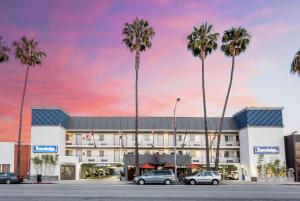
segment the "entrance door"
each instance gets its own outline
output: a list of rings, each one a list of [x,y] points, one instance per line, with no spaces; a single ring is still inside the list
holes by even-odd
[[[75,165],[61,165],[60,172],[60,176],[61,180],[75,180]]]

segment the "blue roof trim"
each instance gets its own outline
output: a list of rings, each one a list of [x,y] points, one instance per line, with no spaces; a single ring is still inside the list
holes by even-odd
[[[32,109],[32,118],[31,125],[34,126],[43,126],[50,125],[57,126],[61,126],[65,128],[67,128],[67,122],[69,118],[69,117],[63,110],[59,109]]]
[[[247,109],[247,108],[241,112],[237,113],[239,114],[234,115],[234,117],[237,123],[239,129],[242,129],[246,127],[283,127],[283,124],[282,109]]]

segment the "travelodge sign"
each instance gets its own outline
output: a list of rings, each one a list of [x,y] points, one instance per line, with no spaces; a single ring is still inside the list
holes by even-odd
[[[32,148],[33,152],[36,153],[57,153],[58,151],[58,146],[40,145],[34,145]]]
[[[254,149],[254,154],[279,154],[280,152],[279,146],[255,146]]]

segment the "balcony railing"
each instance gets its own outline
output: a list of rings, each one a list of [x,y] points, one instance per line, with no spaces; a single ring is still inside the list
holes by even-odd
[[[66,141],[66,146],[73,147],[105,147],[133,147],[135,146],[135,142],[130,140],[124,140],[122,141],[118,139],[118,140],[87,140],[83,140],[80,142],[76,142],[75,140],[71,141],[72,140]],[[146,141],[143,140],[139,141],[139,147],[149,148],[153,147],[160,148],[166,147],[171,148],[169,147],[174,147],[174,142],[172,141],[160,141],[162,142],[155,141],[153,142],[152,140]],[[202,140],[198,141],[177,141],[177,147],[179,148],[183,147],[184,148],[205,148],[205,140]],[[221,141],[220,146],[221,148],[228,147],[228,148],[233,147],[237,147],[239,146],[239,142],[235,141],[228,141],[230,142]],[[209,146],[210,144],[213,149],[217,146],[217,140],[212,141],[209,141]]]
[[[227,164],[234,163],[239,163],[240,161],[239,157],[220,157],[219,160],[219,162],[224,164],[229,163]],[[192,163],[194,163],[205,164],[206,162],[206,158],[205,156],[202,156],[198,157],[192,157]],[[210,157],[210,163],[214,163],[216,158],[214,157]]]

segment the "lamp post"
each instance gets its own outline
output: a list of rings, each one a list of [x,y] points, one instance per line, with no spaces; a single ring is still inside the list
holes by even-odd
[[[174,109],[174,117],[173,121],[174,135],[174,170],[176,181],[177,179],[177,155],[176,150],[177,142],[177,138],[176,134],[177,130],[176,125],[176,110],[177,104],[180,100],[180,98],[177,98]]]

